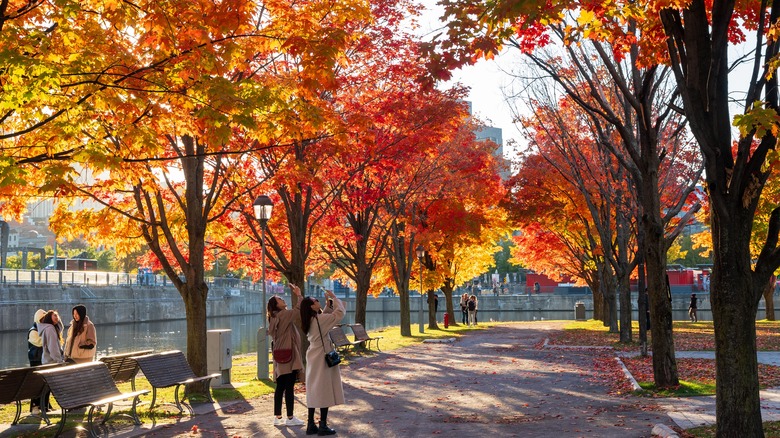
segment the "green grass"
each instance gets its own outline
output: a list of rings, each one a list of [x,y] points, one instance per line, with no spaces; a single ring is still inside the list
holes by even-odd
[[[704,396],[715,395],[715,383],[707,384],[691,381],[680,380],[680,385],[675,389],[657,389],[654,382],[638,382],[641,387],[649,394],[662,397],[683,397]]]
[[[214,400],[223,403],[236,400],[250,400],[274,392],[275,384],[270,380],[259,381],[256,377],[256,352],[233,357],[232,362],[231,379],[232,387],[224,388],[213,388],[212,393]],[[414,323],[411,328],[411,336],[401,336],[400,326],[389,327],[368,332],[372,336],[381,336],[380,347],[383,353],[392,351],[430,339],[458,337],[469,331],[483,330],[497,323],[480,323],[478,327],[454,326],[430,330],[426,328],[423,334],[419,333],[418,324]],[[165,424],[174,422],[178,415],[176,409],[169,406],[157,407],[161,404],[173,403],[175,399],[173,388],[158,389],[155,410],[150,412],[147,405],[151,400],[151,393],[141,397],[141,401],[147,403],[139,405],[137,412],[143,423]],[[0,406],[0,424],[10,424],[15,414],[15,404]],[[381,353],[364,349],[358,349],[344,356],[343,364],[347,364],[358,357],[371,357]],[[65,430],[71,430],[78,425],[86,423],[86,415],[69,414]],[[48,427],[37,431],[26,433],[26,437],[52,437],[57,427]],[[50,419],[54,426],[59,420],[59,407],[52,396],[51,400],[54,410]],[[151,389],[146,378],[140,377],[136,380],[136,390]],[[115,425],[131,424],[129,419],[119,417],[110,421]],[[131,392],[130,382],[118,385],[121,392]],[[22,419],[22,424],[34,424],[36,418]],[[120,406],[115,406],[114,412],[130,412]],[[193,402],[205,401],[205,397],[193,397]],[[29,401],[23,404],[23,413],[29,409]]]
[[[706,426],[688,429],[685,429],[683,437],[712,438],[716,436],[715,429],[715,425]],[[766,438],[780,438],[780,422],[763,422],[764,433]]]

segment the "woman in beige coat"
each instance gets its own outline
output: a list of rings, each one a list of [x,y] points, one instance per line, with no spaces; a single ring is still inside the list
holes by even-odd
[[[332,435],[337,432],[327,426],[328,407],[345,403],[339,366],[328,367],[325,361],[325,353],[331,351],[332,344],[327,336],[329,331],[343,319],[345,313],[344,304],[330,291],[326,291],[326,297],[333,300],[333,306],[326,308],[323,314],[321,306],[317,298],[305,297],[301,304],[301,318],[303,330],[307,337],[310,344],[306,354],[306,394],[308,410],[308,422],[306,435]],[[316,407],[320,409],[320,418],[319,427],[315,424],[314,417]]]
[[[87,311],[85,305],[78,305],[72,308],[73,319],[67,334],[64,353],[66,361],[69,359],[77,363],[84,363],[93,361],[95,357],[96,337],[96,332],[95,327],[86,314]]]
[[[273,349],[291,349],[291,359],[284,363],[278,363],[275,356],[273,366],[274,378],[276,385],[274,396],[274,426],[301,426],[305,423],[294,416],[294,385],[303,366],[301,355],[301,338],[297,328],[301,325],[300,303],[302,299],[300,289],[295,285],[290,285],[292,292],[297,298],[297,302],[292,309],[287,309],[287,303],[279,296],[272,296],[267,304],[268,334],[272,337]],[[282,417],[282,399],[285,401],[287,418]]]

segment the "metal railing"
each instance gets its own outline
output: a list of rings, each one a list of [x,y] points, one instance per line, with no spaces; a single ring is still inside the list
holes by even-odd
[[[0,269],[0,282],[4,285],[65,285],[92,286],[146,286],[169,287],[173,285],[167,276],[146,273],[140,274],[135,274],[115,272],[89,271],[32,270],[22,269]],[[209,285],[219,287],[245,289],[259,289],[260,285],[253,282],[232,277],[207,277],[206,281]]]

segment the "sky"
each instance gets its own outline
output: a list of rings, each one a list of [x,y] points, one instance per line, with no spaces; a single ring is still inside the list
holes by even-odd
[[[518,59],[510,53],[505,53],[493,60],[482,60],[472,66],[468,66],[452,72],[453,76],[452,80],[442,85],[443,89],[458,82],[470,88],[468,100],[472,102],[472,113],[487,125],[501,128],[504,142],[504,157],[511,160],[515,153],[508,145],[508,140],[523,141],[520,132],[513,126],[510,108],[506,102],[501,88],[510,83],[510,77],[503,69],[511,69],[512,59]],[[427,9],[419,19],[420,28],[417,33],[425,40],[429,40],[444,24],[438,19],[441,14],[441,8],[436,4],[436,0],[422,0],[421,2]]]

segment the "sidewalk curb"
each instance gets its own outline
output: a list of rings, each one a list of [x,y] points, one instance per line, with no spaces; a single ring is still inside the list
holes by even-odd
[[[652,428],[651,435],[655,437],[666,438],[679,438],[679,435],[673,430],[669,427],[663,424],[657,424]]]
[[[638,391],[643,389],[641,387],[622,361],[620,357],[615,357],[615,359],[621,367],[624,374],[630,382],[634,391]]]

